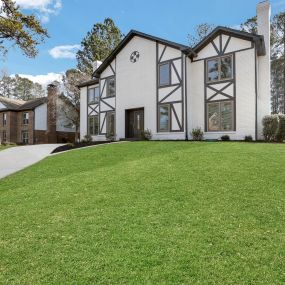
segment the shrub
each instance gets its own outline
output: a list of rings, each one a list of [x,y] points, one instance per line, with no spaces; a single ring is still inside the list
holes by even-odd
[[[276,140],[279,142],[283,142],[285,139],[285,115],[280,115],[282,114],[278,115],[278,128],[276,136]]]
[[[151,140],[152,136],[151,130],[147,129],[141,132],[141,136],[143,140],[147,140],[147,141]]]
[[[192,138],[195,142],[196,141],[202,141],[204,137],[204,134],[201,128],[195,128],[194,130],[193,128],[191,132]]]
[[[221,140],[224,141],[230,141],[230,139],[229,135],[223,135],[222,137],[221,135]]]
[[[269,116],[265,116],[262,121],[263,129],[263,134],[265,141],[274,141],[276,138],[277,133],[278,129],[278,115],[267,115]]]
[[[82,141],[83,142],[88,143],[92,142],[92,136],[88,134],[89,135],[85,135]]]
[[[252,136],[250,134],[249,136],[245,136],[245,141],[248,142],[252,142],[253,140]]]

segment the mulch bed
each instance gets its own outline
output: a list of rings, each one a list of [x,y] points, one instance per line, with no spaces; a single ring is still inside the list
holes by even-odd
[[[52,153],[64,152],[65,151],[75,149],[91,146],[97,145],[110,143],[110,141],[98,141],[94,142],[90,142],[88,143],[83,142],[71,144],[67,144],[62,146],[57,147]]]

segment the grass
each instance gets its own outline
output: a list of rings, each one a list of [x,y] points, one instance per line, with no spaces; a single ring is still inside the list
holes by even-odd
[[[1,145],[0,143],[0,151],[8,148],[12,147],[12,145]]]
[[[275,144],[229,143],[144,142],[108,145],[74,151],[51,157],[21,172],[0,181],[0,284],[228,284],[285,284],[285,145]]]

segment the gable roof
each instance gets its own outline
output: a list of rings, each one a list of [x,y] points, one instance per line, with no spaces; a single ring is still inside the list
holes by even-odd
[[[0,102],[4,105],[5,105],[8,110],[15,110],[19,108],[19,107],[25,103],[26,102],[22,100],[18,100],[5,97],[0,97]]]
[[[99,79],[97,78],[93,78],[93,79],[80,83],[77,87],[81,88],[80,87],[90,86],[96,84],[100,83],[99,82]]]
[[[5,105],[7,109],[4,110],[8,110],[15,111],[29,110],[33,109],[47,102],[47,98],[45,97],[35,99],[27,101],[20,100],[3,97],[0,97],[0,102],[4,105]]]
[[[259,56],[264,55],[266,54],[265,45],[263,36],[250,33],[234,29],[221,26],[218,26],[207,36],[193,48],[194,53],[196,53],[196,54],[212,41],[215,38],[219,35],[222,34],[235,37],[238,38],[251,41],[255,43],[257,48],[257,53]],[[188,48],[188,53],[192,54],[191,53],[191,52]]]
[[[99,67],[93,74],[94,77],[99,77],[100,73],[111,63],[116,56],[127,44],[134,36],[137,36],[143,38],[163,44],[167,45],[174,48],[181,50],[189,49],[189,47],[185,45],[170,41],[157,37],[147,34],[135,30],[131,30],[119,44],[113,51],[104,61]]]

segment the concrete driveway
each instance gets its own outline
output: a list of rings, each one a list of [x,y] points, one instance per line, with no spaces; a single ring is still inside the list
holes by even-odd
[[[53,150],[63,144],[43,144],[41,145],[33,145],[14,147],[9,148],[0,152],[0,179],[5,177],[16,172],[25,168],[43,159],[49,155]]]

